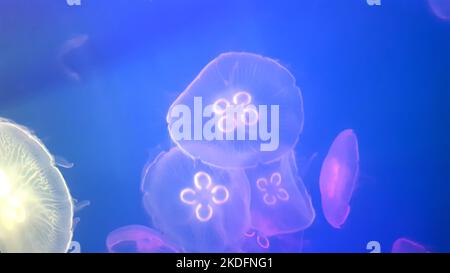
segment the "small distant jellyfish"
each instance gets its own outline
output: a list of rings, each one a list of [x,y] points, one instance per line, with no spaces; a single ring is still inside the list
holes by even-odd
[[[242,241],[241,250],[246,253],[265,253],[269,252],[270,246],[270,241],[268,237],[264,234],[259,231],[254,229],[251,229],[246,232],[245,233]]]
[[[440,19],[446,21],[450,21],[450,1],[448,0],[428,0],[428,3],[433,13]]]
[[[406,238],[398,238],[394,243],[392,247],[392,253],[429,253],[429,252],[425,247],[418,243],[413,241]]]
[[[279,235],[268,237],[264,234],[257,230],[252,229],[246,232],[243,239],[239,251],[246,253],[298,253],[302,252],[303,244],[303,232],[299,232]]]
[[[275,235],[295,232],[303,230],[310,226],[315,218],[315,214],[310,197],[301,179],[297,174],[297,168],[294,153],[292,152],[282,157],[279,161],[268,164],[261,164],[257,167],[251,168],[245,170],[251,189],[251,203],[250,208],[252,223],[252,227],[268,237]]]
[[[325,217],[329,224],[335,228],[339,228],[345,223],[350,211],[349,203],[351,199],[359,173],[359,161],[358,140],[353,130],[348,129],[341,132],[336,138],[332,144],[322,165],[320,176],[320,188],[322,204],[322,209]]]
[[[62,175],[55,166],[54,159],[38,138],[25,128],[0,118],[0,252],[67,252],[72,236],[73,206],[71,196]]]
[[[213,166],[228,168],[236,168],[253,167],[260,163],[267,163],[278,159],[295,147],[298,138],[303,128],[303,102],[300,90],[296,85],[295,79],[289,71],[273,59],[250,53],[231,52],[222,54],[210,62],[170,107],[167,116],[168,127],[171,138],[182,151]]]
[[[189,252],[220,252],[230,248],[236,244],[249,227],[250,220],[249,209],[249,201],[250,195],[247,180],[241,172],[223,170],[206,165],[197,160],[193,160],[175,147],[169,151],[161,154],[150,164],[145,168],[142,183],[142,189],[144,193],[143,201],[145,207],[152,219],[153,224],[179,246]]]
[[[113,253],[178,253],[182,251],[175,245],[167,240],[162,234],[148,227],[140,225],[129,225],[116,229],[109,234],[106,241],[108,252]]]

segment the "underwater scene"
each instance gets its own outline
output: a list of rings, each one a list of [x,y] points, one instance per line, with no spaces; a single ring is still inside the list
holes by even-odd
[[[340,1],[318,0],[119,0],[109,1],[79,0],[0,0],[0,253],[341,253],[429,253],[450,252],[450,0],[354,0]]]

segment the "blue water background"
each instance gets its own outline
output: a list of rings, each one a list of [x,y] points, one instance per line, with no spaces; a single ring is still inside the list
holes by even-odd
[[[317,151],[317,157],[305,172],[304,181],[311,193],[317,214],[316,222],[304,234],[306,251],[366,252],[367,241],[380,241],[383,252],[388,252],[394,240],[399,237],[408,237],[423,244],[433,251],[450,251],[450,22],[444,22],[433,15],[425,0],[382,0],[382,6],[368,6],[364,0],[261,1],[124,0],[105,1],[81,0],[82,6],[68,6],[64,0],[0,0],[0,116],[11,119],[32,129],[43,141],[52,153],[74,163],[74,168],[62,171],[74,197],[80,200],[90,200],[92,205],[77,214],[81,219],[73,238],[80,242],[84,252],[104,252],[107,233],[121,226],[131,224],[149,224],[149,219],[142,207],[139,187],[142,168],[149,159],[170,145],[165,120],[166,111],[171,103],[207,63],[221,53],[229,51],[250,51],[277,59],[295,75],[304,97],[305,125],[297,150],[300,166]],[[342,230],[332,229],[326,222],[321,212],[318,180],[321,163],[334,137],[345,128],[354,128],[360,143],[361,175],[351,205],[351,213]],[[64,64],[79,75],[80,80],[72,79],[62,68],[58,55],[64,42],[80,35],[88,35],[87,43],[64,56]]]

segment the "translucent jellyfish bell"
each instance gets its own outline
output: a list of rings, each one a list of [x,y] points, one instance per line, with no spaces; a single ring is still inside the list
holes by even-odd
[[[26,129],[4,119],[0,119],[0,252],[67,252],[72,236],[73,206],[70,194],[63,177],[55,165],[53,157],[39,140]]]
[[[296,85],[295,79],[288,70],[273,59],[250,53],[242,53],[232,52],[222,54],[209,63],[179,97],[175,101],[169,109],[167,117],[169,132],[173,141],[186,153],[207,163],[215,166],[231,168],[253,167],[260,163],[267,163],[278,159],[292,149],[296,144],[303,127],[303,103],[300,90]]]
[[[114,253],[177,253],[182,251],[179,248],[169,241],[160,233],[148,227],[140,225],[129,225],[117,229],[113,231],[108,235],[106,243],[109,253]]]
[[[240,251],[247,253],[297,253],[302,252],[303,248],[303,231],[294,233],[277,235],[269,237],[257,230],[251,229],[245,234],[240,247]]]
[[[301,179],[297,174],[297,167],[295,161],[294,153],[292,152],[282,157],[279,161],[268,164],[260,164],[259,166],[245,170],[250,183],[251,193],[251,204],[250,208],[252,220],[252,227],[268,237],[275,235],[295,232],[303,230],[310,226],[315,218],[315,214],[310,197]]]
[[[178,245],[189,252],[218,252],[223,251],[235,245],[249,227],[250,220],[249,209],[249,201],[250,195],[246,178],[241,172],[218,169],[193,160],[175,147],[166,153],[162,153],[145,169],[142,185],[144,206],[152,218],[154,225]]]
[[[398,238],[394,243],[392,247],[392,253],[427,253],[429,252],[425,247],[418,243],[413,241],[406,238]]]
[[[349,205],[359,173],[359,155],[357,138],[352,129],[347,129],[340,133],[333,142],[322,165],[320,176],[320,188],[322,203],[322,209],[326,219],[332,227],[339,228],[345,223],[350,211]]]
[[[433,13],[440,19],[446,21],[450,21],[450,1],[446,0],[428,0],[428,3]]]

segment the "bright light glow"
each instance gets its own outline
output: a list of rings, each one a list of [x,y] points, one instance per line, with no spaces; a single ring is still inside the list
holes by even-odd
[[[0,198],[2,198],[10,193],[11,189],[11,187],[9,179],[4,172],[5,171],[0,170]]]
[[[23,205],[22,199],[12,193],[11,180],[6,174],[3,170],[0,170],[0,202],[1,210],[0,219],[1,219],[0,223],[3,224],[6,228],[11,229],[15,226],[13,225],[24,221],[26,216],[25,211]]]
[[[25,219],[25,211],[22,205],[22,203],[20,199],[14,196],[7,198],[6,202],[6,206],[4,211],[4,215],[6,219],[11,221],[18,222],[23,222]]]

